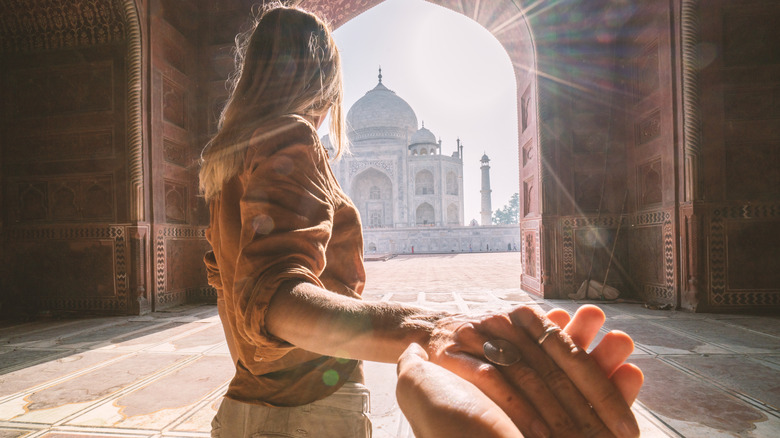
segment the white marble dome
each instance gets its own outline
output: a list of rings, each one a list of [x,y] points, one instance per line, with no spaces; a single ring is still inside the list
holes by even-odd
[[[387,131],[390,135],[402,137],[417,130],[417,118],[411,106],[394,92],[383,85],[380,78],[379,82],[375,88],[369,91],[350,108],[347,115],[347,125],[348,135],[361,134],[361,130],[366,134],[365,130],[374,131]]]
[[[413,134],[411,138],[410,144],[414,145],[415,144],[436,144],[437,142],[435,135],[429,130],[423,126],[423,127]]]

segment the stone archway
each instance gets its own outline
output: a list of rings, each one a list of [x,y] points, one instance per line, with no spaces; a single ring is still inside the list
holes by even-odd
[[[539,49],[536,45],[532,29],[535,25],[544,28],[544,20],[548,18],[545,11],[551,6],[546,1],[538,2],[522,0],[497,0],[489,2],[469,2],[445,0],[429,0],[429,2],[451,10],[477,22],[495,37],[504,48],[511,60],[516,80],[518,110],[518,150],[526,152],[526,159],[520,163],[520,180],[516,182],[519,193],[522,180],[536,187],[542,187],[543,170],[540,150],[543,138],[539,123],[540,115],[539,79],[537,71]],[[381,3],[381,0],[362,0],[333,2],[318,0],[303,0],[296,3],[326,18],[335,29],[369,9]],[[542,227],[541,217],[544,211],[541,196],[533,200],[537,204],[529,209],[530,213],[522,222],[522,227],[539,235]],[[518,266],[518,272],[525,289],[544,295],[542,276],[545,269],[538,270],[533,278],[526,274]],[[540,238],[536,240],[535,254],[543,254],[541,247],[546,241]],[[529,203],[532,201],[521,199],[521,203]],[[528,17],[535,17],[535,23]]]
[[[389,176],[376,168],[371,167],[363,171],[354,178],[351,185],[352,200],[360,212],[364,228],[381,228],[392,227],[394,223],[394,189],[393,184]]]
[[[416,208],[415,213],[416,220],[415,221],[417,226],[431,226],[435,225],[435,210],[433,206],[429,203],[423,202]]]
[[[415,174],[415,195],[430,195],[435,194],[434,185],[434,178],[433,173],[429,170],[423,169]]]
[[[17,111],[3,115],[0,152],[13,160],[4,160],[1,172],[3,193],[20,193],[22,203],[4,197],[7,204],[3,206],[6,227],[0,227],[2,245],[0,259],[5,250],[18,255],[6,282],[25,296],[21,299],[41,308],[118,313],[137,313],[149,310],[148,266],[149,262],[148,227],[139,223],[147,220],[146,211],[143,135],[143,65],[141,15],[136,0],[54,0],[32,4],[9,1],[0,17],[0,62],[3,66],[4,100]],[[48,269],[36,262],[38,251],[57,241],[63,242]],[[45,195],[33,203],[34,190]],[[95,257],[96,251],[109,257]],[[47,169],[40,168],[39,163],[46,163]]]

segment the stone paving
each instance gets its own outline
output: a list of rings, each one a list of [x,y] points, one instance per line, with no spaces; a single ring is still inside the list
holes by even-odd
[[[214,305],[183,306],[146,316],[42,320],[20,324],[0,323],[0,438],[37,437],[208,437],[209,425],[231,376],[231,363]],[[651,310],[637,304],[599,304],[607,315],[606,328],[625,330],[638,342],[631,360],[645,371],[646,383],[634,408],[645,436],[724,437],[779,437],[780,429],[780,316],[711,315]],[[366,300],[401,301],[438,309],[466,312],[507,309],[519,304],[534,305],[546,310],[558,306],[573,312],[581,302],[541,300],[518,289],[519,253],[476,254],[404,256],[366,263],[369,281],[365,294]],[[372,419],[376,438],[413,436],[394,401],[395,370],[392,364],[366,363],[367,385],[372,389]]]

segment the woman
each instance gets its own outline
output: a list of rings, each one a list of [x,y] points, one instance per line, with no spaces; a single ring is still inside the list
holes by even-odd
[[[562,435],[574,430],[609,430],[623,437],[637,434],[636,423],[622,394],[620,381],[610,382],[595,360],[573,346],[569,337],[547,329],[555,324],[530,308],[520,307],[511,313],[480,318],[453,315],[392,303],[369,303],[359,300],[365,280],[361,223],[356,208],[340,188],[330,168],[328,155],[319,140],[316,130],[330,111],[331,139],[339,154],[345,150],[339,53],[326,25],[314,15],[292,8],[278,6],[266,10],[239,49],[238,76],[220,121],[219,131],[203,152],[200,184],[210,208],[211,224],[206,236],[213,249],[206,257],[210,283],[217,289],[219,310],[236,372],[212,428],[215,436],[258,436],[284,434],[328,437],[371,436],[367,416],[368,394],[362,383],[360,360],[395,362],[412,343],[420,345],[431,360],[469,381],[494,400],[520,430],[529,436]],[[525,359],[511,364],[491,365],[483,351],[496,339],[507,339],[521,349]],[[597,370],[597,377],[577,370]],[[620,365],[626,357],[611,355]]]

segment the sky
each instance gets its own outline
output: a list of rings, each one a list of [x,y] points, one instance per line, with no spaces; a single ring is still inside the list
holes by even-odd
[[[480,220],[481,200],[480,196],[481,180],[480,159],[485,152],[490,159],[492,206],[494,211],[507,204],[511,195],[518,191],[517,95],[514,75],[509,57],[501,45],[488,31],[472,20],[450,10],[421,0],[387,0],[339,27],[333,34],[341,53],[343,66],[346,111],[368,91],[376,86],[379,65],[382,69],[383,84],[409,103],[417,115],[417,120],[442,140],[442,154],[449,155],[456,150],[456,139],[460,138],[464,148],[464,223],[468,224],[473,219]]]

